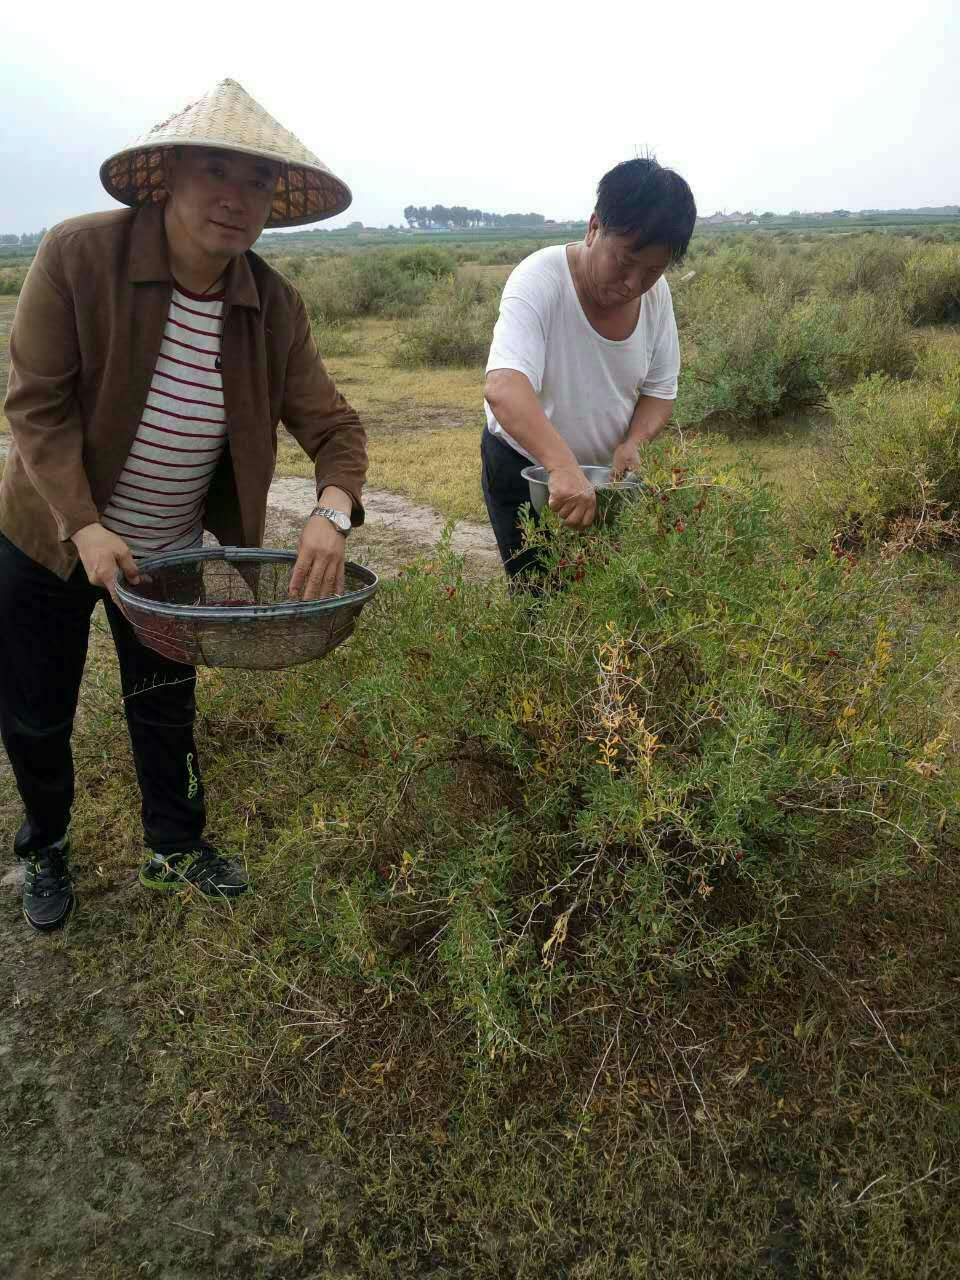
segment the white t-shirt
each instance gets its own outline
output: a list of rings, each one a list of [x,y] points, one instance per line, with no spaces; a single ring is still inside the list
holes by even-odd
[[[545,413],[581,464],[609,465],[615,448],[623,441],[640,395],[674,400],[679,370],[679,345],[669,286],[664,276],[642,297],[639,321],[632,335],[625,340],[610,340],[597,333],[585,315],[577,295],[564,246],[552,246],[533,253],[513,270],[504,288],[486,369],[515,369],[528,377]],[[532,456],[505,432],[486,405],[487,427],[526,457]]]

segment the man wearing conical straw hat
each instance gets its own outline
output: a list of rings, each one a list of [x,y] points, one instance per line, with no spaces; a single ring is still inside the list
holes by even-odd
[[[5,409],[14,440],[0,487],[0,729],[26,811],[14,848],[27,862],[23,908],[30,923],[41,931],[61,926],[75,903],[66,840],[74,786],[70,741],[93,607],[103,601],[117,650],[127,720],[141,792],[147,860],[139,876],[144,885],[161,891],[187,887],[214,897],[233,897],[250,887],[240,866],[206,842],[203,788],[193,731],[195,671],[142,647],[111,597],[118,568],[136,583],[138,557],[200,545],[204,527],[228,545],[261,545],[280,419],[315,463],[318,505],[303,529],[290,591],[307,600],[342,589],[345,534],[363,519],[360,495],[366,469],[365,435],[355,412],[337,392],[316,351],[302,299],[292,286],[249,250],[265,227],[289,227],[339,214],[352,200],[347,186],[235,83],[227,80],[104,163],[100,176],[108,192],[129,208],[68,220],[45,236],[23,286],[10,339],[11,371]]]

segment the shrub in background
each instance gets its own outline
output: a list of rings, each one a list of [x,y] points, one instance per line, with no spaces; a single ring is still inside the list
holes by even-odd
[[[709,341],[719,328],[726,328],[733,316],[752,300],[752,295],[747,285],[738,275],[686,263],[670,283],[676,319],[683,343],[682,354],[685,361],[689,356],[689,343],[698,345],[702,341]],[[681,278],[690,271],[695,271],[694,279],[685,281]]]
[[[818,282],[823,292],[832,297],[848,297],[864,291],[884,295],[896,294],[900,290],[906,261],[911,251],[911,245],[904,237],[868,235],[847,239],[839,245],[829,245],[820,252],[817,272]]]
[[[426,276],[436,281],[454,275],[457,268],[457,259],[452,252],[440,247],[428,246],[414,246],[407,249],[391,251],[390,255],[400,270],[412,276]]]
[[[909,315],[917,323],[934,323],[951,320],[960,320],[960,247],[949,245],[926,246],[913,252],[906,261],[903,274],[902,298]]]
[[[450,279],[435,286],[422,313],[404,324],[394,358],[400,366],[481,366],[486,359],[497,314],[497,295],[479,281],[463,283]]]
[[[482,246],[476,251],[476,256],[472,259],[481,265],[516,265],[532,253],[546,246],[543,241],[535,240],[512,240],[492,245]]]
[[[410,315],[424,303],[436,279],[432,270],[421,270],[414,254],[406,255],[385,251],[354,256],[352,263],[359,288],[361,314],[373,314],[391,318],[397,318]]]
[[[916,362],[916,351],[903,315],[895,300],[860,293],[846,300],[818,298],[795,302],[788,289],[778,287],[765,297],[747,293],[741,283],[707,281],[680,310],[692,338],[681,373],[678,420],[693,424],[715,416],[733,421],[760,422],[792,409],[825,403],[826,395],[876,371],[899,377],[908,376]]]
[[[312,322],[311,327],[315,341],[321,356],[325,360],[330,357],[347,357],[359,354],[362,345],[360,335],[347,327],[341,321],[327,322],[320,320]]]
[[[0,295],[19,295],[30,264],[17,265],[0,267]]]
[[[331,323],[355,318],[364,313],[365,301],[352,256],[328,256],[308,259],[294,281],[304,301],[311,323]]]
[[[811,522],[828,521],[842,539],[886,540],[891,549],[927,546],[958,535],[957,518],[960,513],[960,368],[948,352],[927,352],[915,380],[897,383],[881,375],[864,380],[847,393],[831,398],[834,425],[819,451],[812,479]]]
[[[808,403],[818,398],[819,389],[811,361],[801,358],[795,366],[789,368],[781,339],[790,305],[787,296],[777,293],[764,299],[748,293],[742,283],[710,285],[706,282],[700,292],[703,309],[693,324],[693,345],[687,349],[681,371],[677,420],[693,424],[715,416],[744,421],[761,421],[797,403]]]
[[[346,255],[314,258],[299,266],[295,279],[312,321],[327,324],[367,315],[399,318],[413,314],[426,300],[437,281],[453,274],[457,263],[451,254],[436,248],[426,246],[402,250],[384,250]]]
[[[808,353],[817,369],[817,380],[821,388],[841,388],[871,374],[882,373],[894,378],[908,378],[917,364],[917,347],[900,304],[891,296],[860,292],[845,300],[812,298],[799,305],[789,316],[786,343],[794,347],[794,354]]]

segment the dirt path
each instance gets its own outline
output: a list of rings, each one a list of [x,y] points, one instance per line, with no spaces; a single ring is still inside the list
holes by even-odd
[[[400,496],[383,490],[364,490],[366,525],[352,535],[349,546],[351,559],[359,559],[358,547],[370,548],[370,566],[378,572],[384,571],[389,575],[398,562],[432,550],[443,532],[445,521],[434,509],[411,504]],[[462,521],[455,526],[451,540],[452,550],[464,556],[467,571],[478,576],[498,572],[500,563],[492,531],[488,526]],[[276,517],[287,517],[297,529],[316,502],[313,481],[292,477],[276,479],[270,487],[269,506]]]

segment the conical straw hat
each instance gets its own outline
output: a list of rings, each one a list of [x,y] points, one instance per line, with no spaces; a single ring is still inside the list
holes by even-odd
[[[281,162],[281,171],[270,217],[265,225],[269,228],[287,227],[318,221],[338,214],[350,205],[352,198],[349,188],[290,132],[275,121],[236,81],[225,79],[203,98],[163,121],[128,147],[107,159],[100,168],[101,181],[110,195],[121,202],[134,207],[163,200],[166,194],[162,158],[164,149],[179,146],[201,146],[241,152]]]

